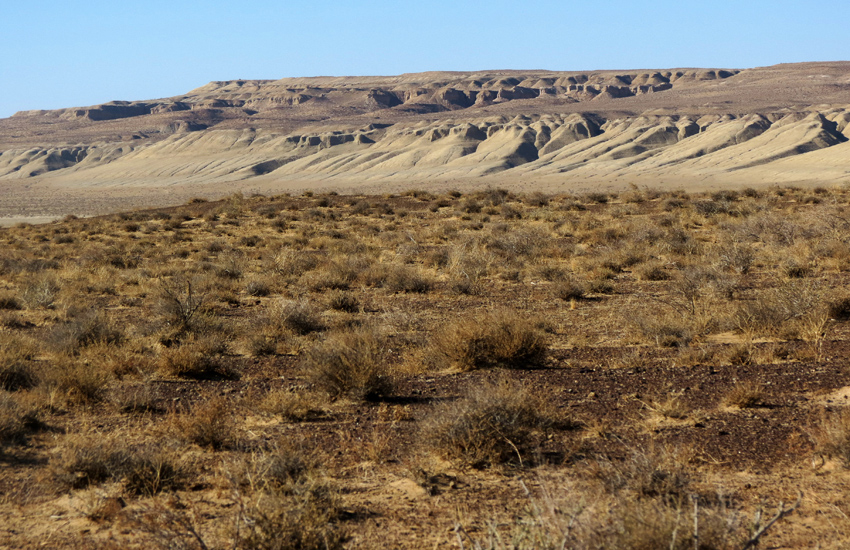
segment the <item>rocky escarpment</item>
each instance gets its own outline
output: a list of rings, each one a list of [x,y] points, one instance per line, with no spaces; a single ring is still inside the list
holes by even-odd
[[[135,102],[118,101],[91,107],[21,113],[0,121],[0,180],[39,179],[83,185],[135,183],[156,185],[244,180],[324,182],[328,185],[385,182],[506,178],[563,183],[630,179],[762,183],[789,181],[843,181],[850,172],[848,141],[850,114],[850,63],[794,65],[745,70],[693,69],[576,73],[530,72],[424,73],[386,77],[335,78],[331,77],[213,82],[179,97]]]

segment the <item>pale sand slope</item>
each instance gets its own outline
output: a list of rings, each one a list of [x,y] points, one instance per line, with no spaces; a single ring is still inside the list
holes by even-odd
[[[294,79],[213,83],[176,98],[21,114],[0,122],[0,214],[7,216],[53,215],[74,208],[93,212],[116,207],[162,204],[196,195],[214,196],[238,190],[266,192],[312,188],[376,192],[413,186],[438,188],[498,186],[551,191],[605,187],[619,188],[632,183],[689,189],[782,184],[834,185],[850,182],[850,63],[816,63],[743,70],[678,70],[635,72],[553,73],[544,71],[487,73],[427,73],[389,77]]]

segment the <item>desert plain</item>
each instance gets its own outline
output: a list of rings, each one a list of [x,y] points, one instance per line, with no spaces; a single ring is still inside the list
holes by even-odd
[[[19,113],[0,124],[0,303],[0,548],[562,548],[649,549],[846,548],[850,543],[850,322],[850,154],[850,63],[834,62],[741,69],[680,69],[586,72],[498,71],[214,82],[178,97]]]

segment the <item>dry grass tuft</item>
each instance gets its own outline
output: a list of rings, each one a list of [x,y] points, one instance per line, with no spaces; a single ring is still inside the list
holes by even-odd
[[[182,486],[187,473],[177,454],[162,447],[148,444],[136,448],[114,438],[105,438],[101,436],[87,436],[73,435],[68,437],[60,452],[51,462],[54,478],[63,485],[72,488],[80,488],[101,483],[110,480],[124,482],[125,490],[132,495],[153,496],[164,490],[176,489]]]
[[[639,448],[634,448],[624,460],[616,461],[600,457],[595,466],[595,474],[612,493],[626,492],[638,497],[660,498],[668,502],[679,500],[687,496],[692,482],[687,466],[688,455],[683,451],[665,447],[652,447],[647,450]]]
[[[538,437],[555,426],[571,427],[572,423],[566,422],[557,416],[549,404],[523,387],[503,380],[495,383],[487,382],[471,389],[463,399],[438,406],[423,425],[423,438],[428,450],[477,468],[482,468],[499,464],[512,463],[521,465],[531,462],[539,441]]]
[[[497,310],[451,322],[435,333],[431,342],[430,349],[435,362],[438,367],[468,370],[490,367],[524,368],[539,365],[543,362],[548,348],[546,335],[535,326],[532,320],[513,310]]]
[[[216,397],[194,407],[190,411],[182,413],[173,413],[170,422],[174,432],[181,440],[214,450],[219,450],[233,447],[237,444],[238,436],[236,422],[231,405],[223,398]]]
[[[850,468],[850,410],[844,408],[829,414],[824,413],[819,423],[811,432],[815,445],[816,452],[826,456],[835,458],[841,462],[845,468]]]
[[[25,443],[28,434],[39,429],[42,425],[36,409],[22,405],[13,394],[0,390],[0,452],[6,446]]]
[[[162,350],[158,362],[159,371],[166,376],[171,376],[200,379],[229,379],[238,378],[238,373],[221,364],[215,356],[220,349],[220,343],[208,338],[192,338],[181,344]]]
[[[347,397],[357,400],[374,400],[389,395],[393,388],[393,381],[387,360],[383,339],[372,329],[365,328],[339,332],[331,335],[322,343],[315,346],[307,351],[302,362],[303,369],[308,378],[320,389],[329,394],[332,398]]]
[[[263,412],[277,416],[289,421],[304,421],[317,419],[325,416],[326,397],[315,393],[304,391],[279,390],[270,392],[259,402],[258,409]]]
[[[734,387],[724,396],[722,402],[725,406],[738,408],[740,409],[761,407],[765,405],[765,395],[762,386],[758,384],[749,382],[743,383],[736,383]]]

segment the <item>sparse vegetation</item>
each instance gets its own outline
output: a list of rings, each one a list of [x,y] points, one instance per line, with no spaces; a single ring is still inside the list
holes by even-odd
[[[761,499],[789,498],[785,466],[814,459],[815,470],[794,470],[809,506],[844,499],[834,464],[848,463],[845,405],[850,269],[850,224],[844,223],[850,192],[840,187],[816,192],[783,188],[705,195],[639,188],[623,193],[524,195],[496,189],[374,197],[325,194],[195,201],[180,207],[0,230],[0,461],[3,498],[24,510],[21,530],[34,529],[44,513],[77,514],[94,546],[109,532],[123,545],[122,521],[149,547],[323,548],[440,546],[463,540],[466,547],[523,548],[693,548],[743,548]],[[780,522],[763,536],[774,546],[800,547],[799,525],[785,531]],[[539,489],[548,483],[569,488],[570,504],[553,504]],[[70,546],[80,535],[57,523],[55,546]],[[819,508],[816,515],[838,525],[847,518],[831,508]]]

